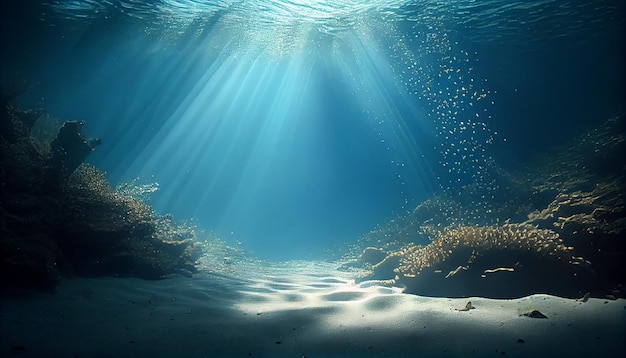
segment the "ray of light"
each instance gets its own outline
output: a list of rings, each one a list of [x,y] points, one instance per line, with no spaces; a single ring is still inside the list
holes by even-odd
[[[273,29],[266,26],[267,17],[242,19],[227,11],[204,22],[190,21],[182,34],[173,40],[165,35],[157,46],[151,34],[122,46],[102,62],[103,77],[115,72],[131,94],[131,98],[122,98],[102,115],[114,119],[116,124],[100,122],[96,131],[106,131],[116,146],[129,151],[128,159],[120,163],[121,149],[113,149],[100,157],[105,167],[111,168],[118,180],[129,180],[138,176],[158,181],[161,188],[151,203],[161,212],[172,212],[178,217],[195,217],[205,226],[223,236],[231,232],[262,255],[300,256],[337,240],[354,239],[394,213],[410,210],[412,200],[420,200],[432,193],[434,187],[427,150],[431,145],[432,130],[424,120],[422,110],[415,106],[392,60],[390,43],[396,42],[400,34],[394,23],[386,23],[377,15],[364,22],[365,11],[357,12],[350,27],[328,34],[328,21],[322,29],[312,19],[325,16],[312,9],[299,23],[294,16],[286,25],[278,21]],[[275,5],[292,14],[302,4],[285,2]],[[272,252],[275,245],[283,247],[282,252]],[[256,23],[263,30],[252,32]],[[84,86],[99,86],[98,81]]]

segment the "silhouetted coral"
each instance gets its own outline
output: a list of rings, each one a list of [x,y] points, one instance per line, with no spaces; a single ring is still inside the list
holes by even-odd
[[[86,137],[82,134],[83,121],[68,121],[60,128],[56,137],[51,144],[52,155],[50,159],[53,163],[60,162],[66,174],[71,174],[100,143],[98,138],[91,139]]]
[[[626,128],[626,116],[623,115],[609,119],[596,128],[590,130],[580,136],[573,139],[570,143],[536,159],[518,175],[525,175],[536,191],[553,190],[560,192],[592,191],[598,183],[607,183],[612,182],[614,178],[623,178],[626,173]]]
[[[191,227],[175,225],[169,217],[160,215],[140,199],[114,191],[102,172],[95,167],[81,163],[99,142],[81,135],[82,122],[66,122],[59,130],[52,143],[46,143],[29,135],[35,117],[41,117],[41,111],[22,111],[6,101],[2,110],[2,128],[10,129],[0,134],[0,176],[2,187],[0,194],[0,228],[1,236],[0,287],[6,289],[23,287],[48,290],[55,288],[60,274],[99,275],[130,275],[147,278],[158,278],[173,272],[189,274],[195,271],[194,263],[203,247],[194,246],[195,233]],[[134,191],[130,183],[126,191]]]

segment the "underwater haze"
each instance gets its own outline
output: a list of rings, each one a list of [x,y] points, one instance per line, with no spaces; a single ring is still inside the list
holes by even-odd
[[[320,257],[323,251],[353,241],[383,223],[411,212],[418,204],[442,191],[492,181],[493,167],[516,169],[541,153],[565,143],[578,134],[626,111],[624,84],[624,3],[620,0],[549,0],[527,1],[475,0],[428,1],[406,0],[214,0],[94,0],[22,1],[2,0],[2,50],[3,76],[16,73],[30,82],[19,102],[24,107],[44,107],[53,118],[84,120],[83,134],[100,138],[102,143],[86,160],[102,170],[114,185],[131,181],[157,188],[148,202],[159,212],[196,224],[262,258],[282,260]]]
[[[0,93],[0,357],[429,357],[626,357],[626,1],[617,0],[0,0],[2,87]]]

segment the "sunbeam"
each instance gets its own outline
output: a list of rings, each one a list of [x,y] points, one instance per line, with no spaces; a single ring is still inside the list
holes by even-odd
[[[102,155],[102,164],[114,180],[125,181],[138,177],[159,182],[161,190],[154,195],[152,203],[160,212],[171,212],[180,217],[191,217],[223,236],[240,240],[262,256],[270,244],[297,243],[292,254],[296,257],[319,245],[319,240],[332,241],[358,236],[389,216],[402,213],[435,190],[430,158],[435,134],[423,110],[414,103],[396,65],[390,62],[390,45],[402,37],[394,24],[380,21],[380,12],[363,9],[346,13],[337,6],[327,9],[320,4],[275,3],[254,13],[249,10],[205,12],[206,19],[201,21],[198,6],[176,16],[188,15],[184,25],[177,21],[179,36],[163,31],[158,35],[160,46],[155,46],[152,32],[141,34],[102,62],[102,75],[116,78],[125,72],[117,85],[132,88],[133,97],[122,100],[103,116],[120,119],[121,126],[96,125],[93,131],[104,132],[103,139],[129,151],[124,161],[119,162],[120,153],[114,150]],[[97,91],[86,82],[78,93]],[[351,24],[331,28],[341,18]],[[333,98],[344,98],[349,102],[334,104]],[[282,13],[281,21],[267,20]],[[129,69],[142,70],[128,77]]]
[[[454,115],[467,109],[482,92],[469,93],[465,102],[451,97],[463,95],[476,85],[469,83],[467,59],[453,56],[455,49],[446,36],[433,36],[430,31],[446,26],[429,9],[422,18],[411,19],[413,38],[399,27],[408,25],[400,8],[403,2],[279,1],[206,3],[194,1],[163,1],[150,5],[139,2],[85,2],[85,13],[101,15],[88,21],[101,21],[130,12],[140,12],[142,19],[130,19],[127,31],[135,35],[125,43],[117,43],[99,63],[100,80],[77,82],[73,91],[82,102],[85,114],[98,103],[86,93],[123,91],[132,95],[118,98],[88,128],[98,132],[110,149],[93,155],[91,160],[106,169],[114,182],[128,181],[138,177],[161,184],[151,203],[160,212],[193,219],[224,237],[238,240],[261,256],[301,257],[331,242],[357,237],[391,216],[406,214],[418,203],[476,163],[450,162],[457,150],[472,157],[483,152],[480,142],[465,139],[457,132],[452,140],[441,140],[443,129],[456,126],[460,120]],[[442,66],[446,63],[461,73],[442,96]],[[79,43],[96,45],[109,39],[107,34],[86,33]],[[51,6],[61,13],[82,13],[75,5],[57,1]],[[277,245],[288,248],[278,254],[270,248]],[[113,127],[106,118],[117,118]]]
[[[104,121],[90,125],[107,142],[127,149],[126,157],[113,148],[106,154],[94,154],[93,160],[105,167],[114,181],[127,181],[137,177],[160,183],[160,191],[153,196],[152,205],[159,211],[192,218],[222,236],[239,240],[259,255],[271,255],[273,244],[293,248],[280,252],[281,257],[309,255],[323,243],[356,237],[390,216],[407,212],[414,203],[432,194],[437,185],[432,179],[433,128],[423,109],[415,104],[397,66],[391,63],[390,48],[402,37],[394,22],[385,22],[392,14],[384,11],[394,4],[369,3],[319,2],[259,2],[255,8],[251,2],[223,4],[222,8],[195,2],[167,2],[159,3],[172,12],[150,9],[160,21],[169,15],[172,28],[155,33],[144,18],[136,37],[101,61],[102,76],[116,83],[108,92],[126,88],[134,95],[121,99],[101,116],[119,119],[116,127]],[[104,90],[93,83],[80,83],[76,92],[81,94]],[[114,10],[102,3],[100,13],[109,14]],[[82,41],[104,41],[101,34],[91,34],[95,38]],[[337,104],[334,98],[346,98]]]
[[[625,284],[626,120],[624,0],[6,0],[0,8],[0,202],[0,356],[276,357],[451,356],[625,356]]]

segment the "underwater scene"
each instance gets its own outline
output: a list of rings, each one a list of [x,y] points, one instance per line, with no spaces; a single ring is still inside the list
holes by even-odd
[[[1,0],[0,192],[0,357],[626,357],[626,4],[621,0],[220,0]]]

